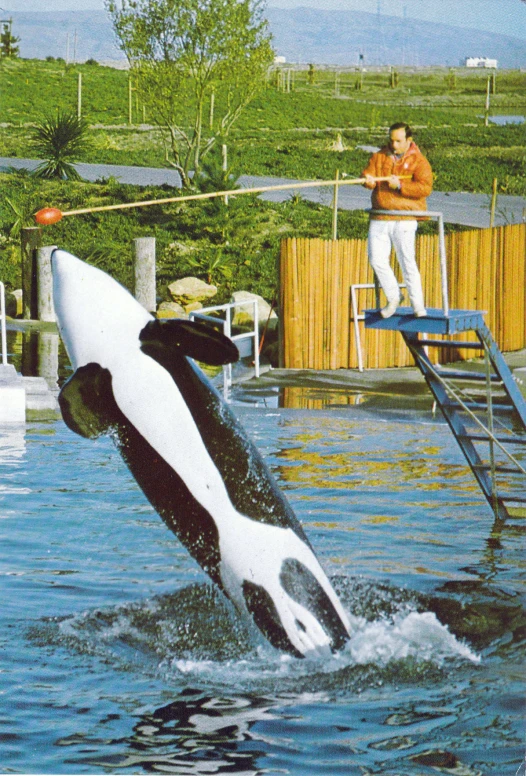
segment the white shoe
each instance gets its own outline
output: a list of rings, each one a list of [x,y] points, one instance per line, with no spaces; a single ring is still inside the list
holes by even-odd
[[[385,307],[381,309],[380,314],[385,319],[391,317],[396,311],[400,302],[399,298],[396,300],[390,301]]]
[[[425,308],[416,308],[418,309],[414,309],[414,313],[415,317],[420,318],[427,317],[427,312]]]

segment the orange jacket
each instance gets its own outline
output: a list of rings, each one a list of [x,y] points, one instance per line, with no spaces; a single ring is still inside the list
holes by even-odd
[[[414,142],[410,146],[401,159],[397,160],[388,146],[383,147],[380,151],[373,154],[370,159],[368,165],[363,172],[362,176],[370,175],[375,177],[412,175],[411,179],[401,180],[401,190],[393,190],[389,188],[388,182],[377,182],[372,191],[372,207],[376,209],[397,210],[427,210],[426,197],[431,193],[433,180],[431,166]],[[384,216],[372,215],[371,219],[388,220],[400,220],[400,216]],[[371,187],[364,184],[367,188]]]

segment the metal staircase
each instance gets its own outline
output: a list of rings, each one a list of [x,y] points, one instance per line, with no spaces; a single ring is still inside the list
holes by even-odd
[[[472,311],[429,309],[427,318],[416,319],[411,308],[399,308],[390,319],[382,319],[377,309],[365,311],[365,327],[400,331],[454,435],[484,495],[497,518],[504,519],[522,514],[526,508],[526,402],[484,320],[482,311]],[[484,352],[484,364],[469,364],[463,370],[449,369],[431,363],[426,350],[429,346],[441,348],[465,348]],[[474,331],[479,342],[460,341],[454,338],[457,333]]]

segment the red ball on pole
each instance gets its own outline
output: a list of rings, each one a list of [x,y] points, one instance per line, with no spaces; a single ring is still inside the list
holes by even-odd
[[[44,225],[51,225],[56,223],[62,219],[63,215],[62,211],[57,208],[44,208],[35,213],[35,219],[37,224]]]

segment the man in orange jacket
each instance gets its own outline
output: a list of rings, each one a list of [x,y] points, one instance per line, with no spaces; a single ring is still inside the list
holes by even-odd
[[[427,210],[426,197],[432,192],[432,171],[429,163],[412,139],[412,129],[406,124],[401,122],[391,125],[389,132],[389,144],[371,156],[368,165],[361,175],[366,178],[364,186],[372,191],[372,209],[419,211]],[[421,279],[415,257],[415,241],[417,219],[409,216],[371,215],[368,242],[369,261],[387,298],[387,304],[381,311],[382,317],[387,318],[394,314],[400,302],[399,286],[389,261],[392,246],[394,246],[415,316],[424,318],[427,314],[424,303]],[[373,178],[389,176],[389,181],[377,182]]]

